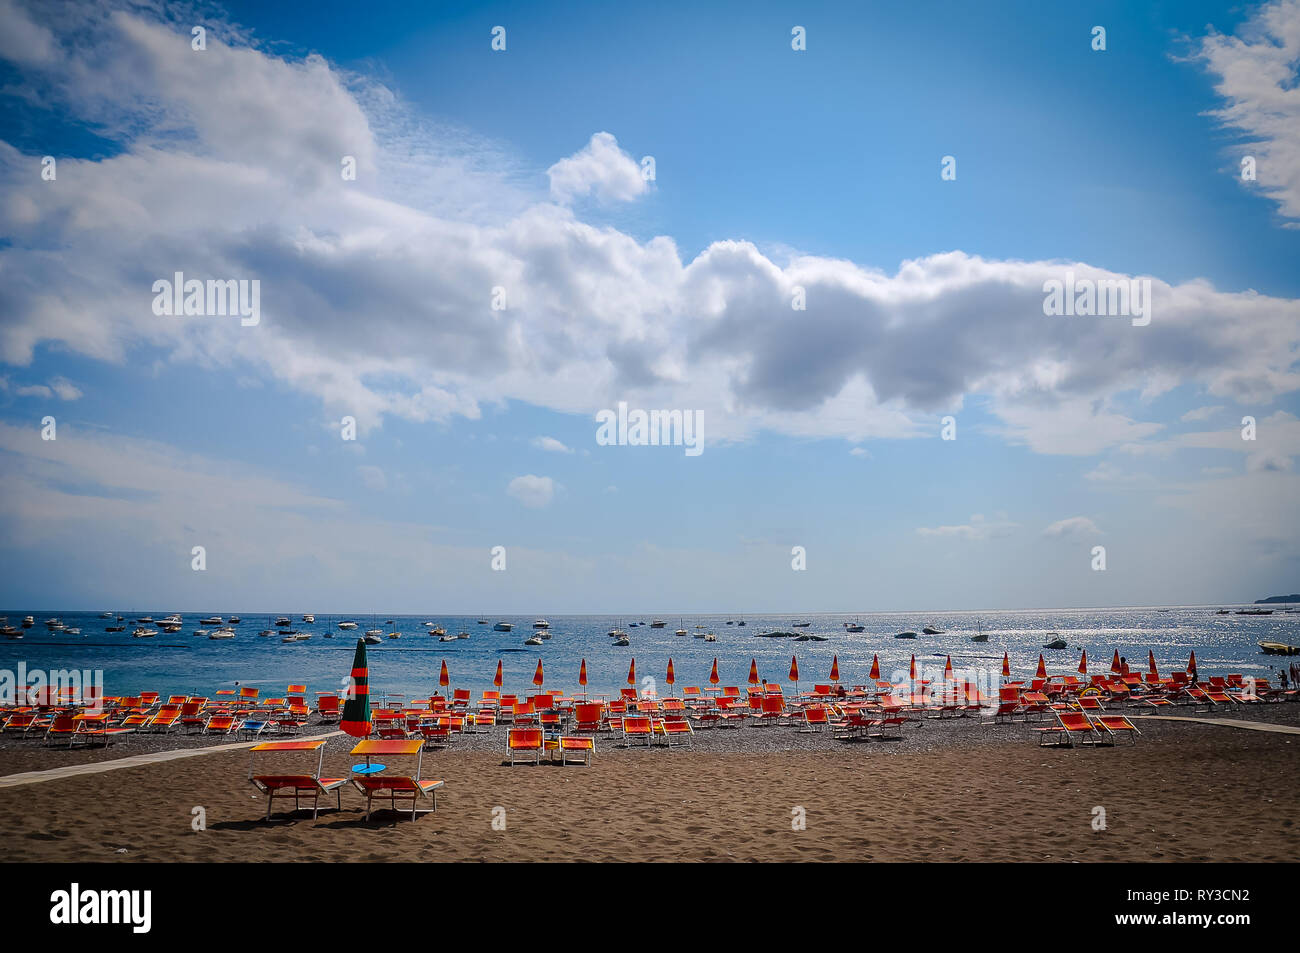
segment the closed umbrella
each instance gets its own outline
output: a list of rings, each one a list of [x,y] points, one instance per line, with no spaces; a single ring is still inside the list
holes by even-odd
[[[1158,679],[1158,671],[1154,655],[1153,650],[1149,650],[1149,670],[1153,679]]]
[[[799,671],[797,661],[797,656],[792,656],[792,660],[789,675],[789,679],[795,684],[795,691],[796,699],[798,696],[798,691]]]
[[[672,697],[671,688],[675,682],[675,673],[672,659],[669,657],[666,672],[666,683],[670,688],[669,697]]]
[[[544,682],[543,660],[539,658],[535,672],[532,680],[534,685],[540,688]]]
[[[498,664],[493,681],[494,688],[500,689],[503,685],[503,665],[501,660],[498,660]]]
[[[833,659],[829,677],[832,683],[838,684],[840,678],[838,662],[838,658],[836,654]]]
[[[752,658],[751,661],[751,667],[748,678],[748,682],[752,685],[756,685],[760,683],[760,680],[756,664],[756,659]]]
[[[1111,664],[1110,671],[1117,674],[1121,672],[1122,668],[1119,654],[1117,648],[1114,653],[1113,659]]]
[[[1035,678],[1046,678],[1047,675],[1044,656],[1040,652],[1040,657]]]
[[[880,671],[878,655],[873,654],[873,662],[868,676],[873,680],[880,680]]]
[[[708,680],[711,685],[717,686],[720,680],[718,669],[718,659],[714,657],[710,674]]]
[[[450,686],[449,670],[445,658],[441,664],[441,668],[439,678],[439,687],[446,688]]]
[[[1009,679],[1010,675],[1009,654],[1004,651],[1004,657],[1002,667],[1002,676]]]
[[[582,658],[581,662],[578,680],[578,682],[583,689],[584,699],[587,694],[586,689],[588,682],[585,658]]]
[[[366,738],[371,734],[373,727],[370,706],[368,686],[368,673],[366,645],[363,639],[358,639],[350,676],[351,681],[341,717],[340,728],[349,735],[360,738]]]

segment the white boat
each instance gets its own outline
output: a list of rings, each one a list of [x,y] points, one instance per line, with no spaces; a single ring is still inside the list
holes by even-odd
[[[534,636],[525,640],[523,644],[530,646],[539,646],[543,645],[543,641],[540,637]]]
[[[299,636],[295,635],[289,635],[281,639],[282,643],[295,643],[299,641]]]
[[[666,627],[666,623],[662,620],[656,619],[649,624],[651,628],[661,629]]]
[[[72,627],[63,629],[65,633],[71,635],[80,635],[81,633],[80,628]]]
[[[368,634],[363,637],[364,642],[367,644],[378,644],[382,643],[382,637],[377,634]]]
[[[468,632],[462,631],[456,635],[456,639],[468,639],[470,636]]]
[[[159,620],[159,624],[182,625],[183,621],[179,614],[171,614]]]
[[[305,623],[315,623],[315,618],[314,614],[309,613],[302,616],[302,621]]]
[[[31,628],[34,624],[34,617],[30,616],[24,617],[21,623],[21,628]]]
[[[684,636],[688,634],[686,629],[684,627],[684,621],[679,618],[679,628],[675,632],[675,636]]]
[[[448,642],[457,641],[459,637],[458,636],[448,635],[445,634],[439,638],[439,642]]]
[[[397,639],[401,638],[401,633],[396,631],[388,633],[387,638],[392,639]]]
[[[365,630],[364,636],[368,638],[371,637],[382,637],[383,633],[382,629],[376,628]]]
[[[235,638],[236,633],[231,629],[227,628],[224,628],[211,632],[208,638],[211,640],[226,640]]]
[[[295,636],[298,641],[307,641],[312,638],[312,634],[308,632],[297,632]]]
[[[550,623],[544,619],[539,619],[534,621],[533,626],[534,629],[550,629]]]
[[[193,635],[197,637],[207,637],[210,633],[210,629],[200,628],[194,631]],[[270,634],[268,633],[261,633],[264,634]]]
[[[158,634],[157,630],[143,627],[137,627],[132,634],[134,638],[147,638],[156,636]]]
[[[845,630],[850,633],[861,633],[865,631],[865,627],[861,624],[857,623],[844,623],[843,625]]]
[[[236,625],[241,623],[242,621],[241,617],[237,616],[231,616],[228,621],[230,625]]]
[[[358,628],[358,623],[351,621],[344,621],[337,624],[339,629],[346,630],[354,630]]]
[[[286,627],[292,624],[290,617],[282,616],[276,618],[274,625],[278,627]]]
[[[617,639],[611,643],[612,646],[619,647],[626,647],[630,645],[629,639],[625,635],[622,637]]]
[[[694,638],[699,639],[703,639],[712,634],[705,631],[699,631],[697,626],[697,631],[694,632]]]
[[[513,629],[513,624],[508,622],[497,622],[493,627],[494,631],[508,632]]]
[[[99,618],[113,618],[114,613],[110,612],[103,612],[99,614]]]
[[[716,642],[717,640],[715,635],[711,631],[704,636],[704,641],[709,642]]]

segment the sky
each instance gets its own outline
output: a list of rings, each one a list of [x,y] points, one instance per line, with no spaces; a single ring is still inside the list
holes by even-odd
[[[862,4],[366,4],[177,4],[0,0],[0,607],[499,614],[873,611],[1231,603],[1300,590],[1300,3]],[[702,451],[604,441],[597,416],[622,404],[699,421]],[[179,272],[187,279],[259,283],[257,315],[166,313],[156,288]],[[1069,278],[1139,289],[1121,314],[1047,314],[1048,288]]]

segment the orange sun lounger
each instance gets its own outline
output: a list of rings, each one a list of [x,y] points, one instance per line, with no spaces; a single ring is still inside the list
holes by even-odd
[[[558,740],[558,751],[561,764],[580,763],[590,766],[595,751],[595,737],[590,735],[582,736],[560,736]],[[575,757],[581,760],[570,761],[570,752],[576,752]]]
[[[388,798],[395,812],[398,800],[410,800],[410,815],[413,822],[418,814],[436,811],[436,792],[446,784],[443,780],[426,780],[421,778],[424,743],[423,739],[405,740],[368,739],[358,743],[351,751],[352,755],[392,757],[414,756],[417,760],[414,774],[387,773],[354,777],[351,784],[367,798],[365,819],[369,820],[372,809],[372,802],[375,797]],[[425,798],[432,798],[433,807],[428,810],[418,810],[417,803]]]
[[[541,757],[544,750],[545,742],[544,731],[539,727],[510,727],[507,732],[507,743],[511,766],[515,765],[516,751],[534,753],[534,764],[540,764]]]
[[[1094,725],[1099,732],[1103,731],[1110,737],[1112,745],[1119,733],[1128,733],[1131,743],[1135,744],[1137,735],[1141,734],[1140,730],[1125,717],[1121,715],[1095,715],[1092,719]]]
[[[249,781],[267,797],[267,812],[265,820],[271,820],[274,799],[292,797],[295,803],[294,810],[298,811],[300,799],[312,798],[313,820],[318,816],[320,796],[335,792],[337,809],[341,810],[341,790],[346,782],[345,778],[321,778],[325,739],[264,742],[254,746],[251,750],[253,759],[250,763]],[[308,752],[319,751],[316,769],[313,774],[255,774],[252,767],[259,752]]]

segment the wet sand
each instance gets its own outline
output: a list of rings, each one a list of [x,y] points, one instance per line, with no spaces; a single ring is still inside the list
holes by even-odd
[[[503,764],[504,735],[480,736],[462,749],[427,754],[424,775],[447,780],[436,811],[412,821],[385,811],[364,822],[360,794],[346,790],[342,809],[264,823],[265,802],[247,781],[249,753],[230,752],[0,790],[0,828],[10,861],[592,861],[917,860],[944,861],[1288,861],[1300,857],[1300,837],[1294,822],[1300,807],[1300,737],[1201,725],[1145,721],[1138,745],[1096,749],[1040,749],[1025,726],[987,730],[968,724],[918,726],[910,743],[839,743],[777,727],[702,735],[696,750],[624,750],[602,737],[592,767]],[[102,752],[47,752],[33,745],[0,749],[0,774],[140,752],[128,743]],[[326,772],[346,773],[353,738],[339,737],[327,744]],[[1269,706],[1279,721],[1294,722],[1294,706]],[[192,831],[193,807],[206,810],[206,831]],[[1097,807],[1105,809],[1105,830],[1094,830]],[[807,827],[794,830],[801,807]],[[175,748],[182,738],[157,742]]]

